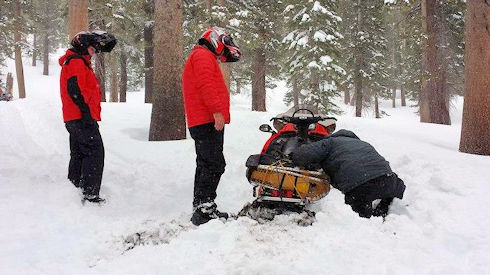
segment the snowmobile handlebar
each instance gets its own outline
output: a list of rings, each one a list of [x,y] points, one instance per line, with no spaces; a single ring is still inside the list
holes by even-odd
[[[335,118],[327,117],[318,117],[312,116],[314,117],[301,116],[295,117],[297,116],[290,117],[292,116],[286,116],[284,117],[275,117],[271,119],[271,121],[275,121],[277,120],[282,121],[288,123],[292,123],[297,125],[300,124],[307,124],[307,125],[329,119],[333,119]]]

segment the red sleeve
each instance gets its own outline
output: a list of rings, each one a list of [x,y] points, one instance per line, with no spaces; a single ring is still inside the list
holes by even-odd
[[[218,88],[217,81],[224,81],[216,78],[217,74],[215,70],[216,66],[215,64],[217,61],[210,55],[200,53],[196,53],[193,57],[193,67],[194,73],[197,78],[196,82],[199,95],[201,99],[212,114],[220,112],[223,114],[223,106],[224,108],[223,98],[220,96]]]
[[[87,88],[86,70],[88,70],[88,69],[85,64],[84,61],[78,58],[73,58],[75,59],[70,60],[70,62],[68,65],[68,70],[67,79],[69,79],[74,76],[78,77],[77,78],[77,82],[84,100],[87,104],[90,102],[91,95],[91,91]]]

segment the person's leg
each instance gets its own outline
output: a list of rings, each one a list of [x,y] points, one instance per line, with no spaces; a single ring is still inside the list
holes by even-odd
[[[193,200],[194,212],[191,220],[196,226],[205,223],[214,218],[228,218],[228,214],[219,212],[214,201],[216,197],[216,190],[220,179],[226,165],[223,153],[223,143],[224,131],[216,131],[213,124],[208,124],[189,128],[191,135],[195,141],[196,153],[196,171],[194,185],[194,202]]]
[[[221,176],[224,172],[226,164],[224,158],[223,151],[224,131],[216,131],[212,123],[189,128],[191,135],[195,141],[196,153],[197,157],[196,162],[197,165],[194,186],[194,198],[193,205],[196,206],[203,203],[213,202],[216,197],[216,192]]]
[[[95,124],[84,129],[81,146],[84,156],[82,163],[82,179],[84,191],[84,195],[88,198],[98,197],[101,185],[101,182],[103,173],[105,153],[102,138],[99,131],[98,125]]]
[[[401,199],[402,199],[405,188],[403,181],[394,173],[384,176],[379,177],[370,181],[373,191],[371,196],[377,199],[382,199],[376,208],[373,213],[374,216],[380,216],[384,217],[388,215],[390,205],[395,197]]]
[[[349,192],[345,193],[345,203],[351,206],[352,210],[357,213],[358,213],[360,217],[369,218],[371,217],[373,213],[372,204],[372,200],[369,200],[366,196],[366,183]]]
[[[77,188],[81,187],[81,178],[82,156],[80,150],[79,143],[75,137],[76,133],[74,133],[72,123],[69,122],[65,125],[69,133],[70,154],[70,158],[68,170],[68,178]]]

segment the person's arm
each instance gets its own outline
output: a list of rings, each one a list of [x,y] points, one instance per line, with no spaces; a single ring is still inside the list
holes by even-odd
[[[94,121],[90,113],[90,109],[87,103],[86,94],[86,93],[82,92],[81,86],[83,86],[84,77],[83,70],[85,69],[85,65],[82,60],[72,60],[70,65],[71,65],[70,71],[72,76],[68,78],[67,83],[67,91],[69,95],[73,102],[77,105],[79,109],[82,114],[82,120],[87,123],[93,123]]]
[[[329,150],[330,140],[327,138],[320,141],[300,146],[299,148],[295,149],[292,153],[292,159],[293,163],[299,166],[306,167],[312,164],[318,164],[322,162],[326,157]]]

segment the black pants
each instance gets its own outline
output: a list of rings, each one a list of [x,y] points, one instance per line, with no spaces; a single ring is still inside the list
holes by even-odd
[[[189,128],[190,133],[195,142],[196,154],[197,155],[196,162],[197,168],[196,166],[194,185],[194,196],[193,205],[197,206],[202,203],[215,201],[216,195],[216,191],[222,174],[224,173],[226,164],[223,153],[224,129],[221,131],[217,131],[214,127],[214,123],[209,123]]]
[[[384,175],[369,181],[361,185],[346,193],[345,194],[345,203],[351,205],[352,209],[362,217],[370,218],[373,214],[377,216],[384,216],[387,214],[388,208],[394,198],[402,199],[405,189],[405,183],[394,173],[388,175]],[[381,201],[376,209],[372,209],[372,202],[377,199],[381,199]]]
[[[91,125],[86,125],[80,120],[66,122],[66,127],[69,133],[70,139],[70,146],[71,156],[69,165],[68,178],[71,181],[78,187],[82,188],[84,195],[93,196],[98,196],[101,184],[104,164],[104,147],[97,122]]]

